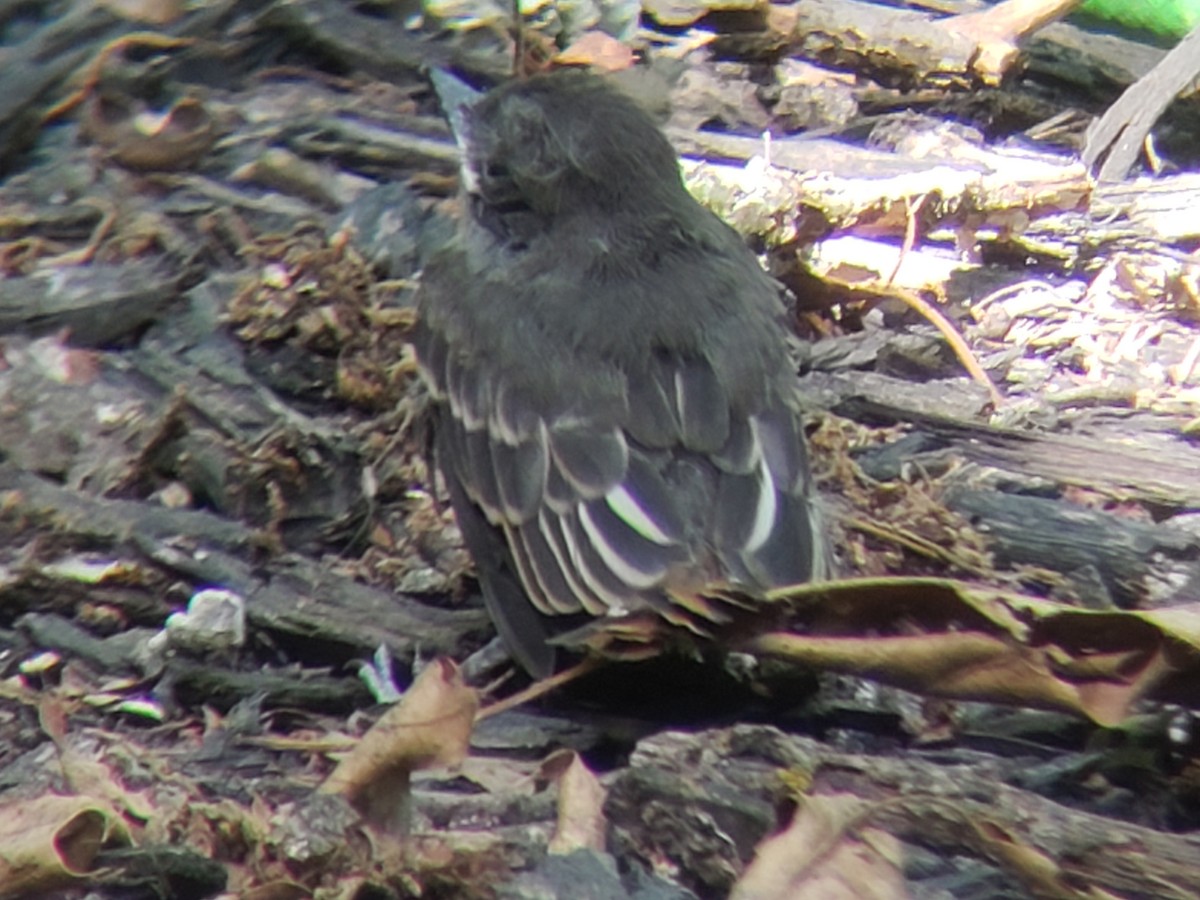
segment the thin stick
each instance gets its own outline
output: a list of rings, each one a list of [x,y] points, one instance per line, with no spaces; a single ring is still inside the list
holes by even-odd
[[[906,257],[912,252],[918,238],[919,216],[929,196],[925,193],[911,202],[906,200],[906,224],[904,241],[895,265],[885,284],[886,291],[919,313],[941,333],[960,362],[970,375],[988,391],[993,408],[998,409],[1004,404],[1004,398],[974,355],[969,346],[953,324],[939,311],[916,293],[896,286],[894,282]]]
[[[601,667],[605,660],[595,656],[586,658],[572,667],[536,682],[523,690],[483,708],[476,714],[475,721],[477,722],[544,696],[561,687]]]

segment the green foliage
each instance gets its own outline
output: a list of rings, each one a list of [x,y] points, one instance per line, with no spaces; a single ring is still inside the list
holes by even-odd
[[[1081,8],[1081,17],[1104,23],[1117,28],[1143,32],[1154,37],[1170,43],[1186,34],[1200,22],[1200,0],[1085,0]]]

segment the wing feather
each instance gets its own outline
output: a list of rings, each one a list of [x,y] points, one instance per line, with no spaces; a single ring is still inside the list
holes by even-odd
[[[678,362],[675,374],[676,399],[680,418],[682,444],[685,448],[701,453],[718,452],[728,440],[730,413],[729,401],[716,373],[710,365],[697,359]]]
[[[446,393],[452,410],[456,418],[469,430],[477,430],[486,426],[492,402],[491,381],[486,377],[479,367],[471,365],[451,354],[447,354],[445,365],[445,377]]]
[[[678,444],[680,439],[680,419],[675,382],[675,370],[669,360],[657,355],[648,360],[645,371],[630,377],[627,388],[628,417],[625,426],[631,439],[648,448],[657,449],[668,448]]]
[[[413,338],[420,373],[435,400],[445,400],[445,377],[448,346],[442,335],[429,328],[418,327]]]
[[[804,482],[807,477],[807,461],[798,418],[794,411],[780,405],[761,412],[751,419],[757,443],[761,446],[763,455],[769,467],[773,482],[786,492],[806,488]]]
[[[671,564],[682,561],[684,554],[677,545],[661,545],[645,538],[614,512],[604,499],[579,504],[578,510],[579,520],[593,548],[607,567],[620,581],[636,591],[658,587]]]
[[[724,446],[718,451],[710,454],[710,458],[717,467],[727,472],[744,475],[753,472],[758,467],[762,452],[762,446],[755,434],[753,418],[744,416],[731,416],[729,423],[729,434]]]
[[[549,464],[547,448],[542,434],[536,434],[514,444],[494,440],[489,442],[494,476],[499,504],[506,520],[514,524],[528,522],[534,518],[545,501],[546,485]]]
[[[492,463],[491,444],[485,431],[479,430],[469,430],[456,418],[453,444],[456,450],[456,468],[458,476],[471,500],[481,507],[491,524],[499,524],[504,518]]]
[[[579,601],[565,575],[559,558],[540,530],[536,521],[513,529],[511,539],[517,543],[518,558],[523,560],[529,576],[537,583],[538,591],[532,598],[543,613],[557,615],[579,612],[581,608]]]
[[[536,390],[522,389],[481,363],[446,352],[443,339],[426,336],[422,370],[447,409],[440,443],[467,498],[501,534],[532,609],[549,620],[579,614],[610,616],[652,608],[671,622],[701,633],[727,618],[728,610],[693,589],[709,577],[752,588],[803,581],[816,575],[817,538],[807,497],[807,469],[797,412],[775,397],[754,410],[739,409],[710,363],[655,356],[616,400],[588,407],[592,418],[538,406]],[[511,592],[488,589],[491,607],[511,603]],[[510,636],[530,621],[530,611],[508,623],[502,631]]]
[[[602,496],[624,478],[628,461],[628,448],[623,433],[614,425],[607,428],[581,427],[573,423],[561,427],[551,422],[548,432],[548,441],[557,471],[579,497],[590,499]]]
[[[578,518],[573,516],[561,518],[562,532],[577,570],[589,588],[603,603],[608,615],[618,615],[638,607],[640,594],[627,582],[622,580],[610,569]]]
[[[662,547],[678,546],[686,542],[687,526],[680,509],[662,475],[645,454],[632,451],[624,478],[605,494],[605,501],[612,512],[638,535]]]
[[[554,552],[563,574],[571,589],[571,595],[583,611],[593,616],[605,616],[609,610],[609,606],[585,579],[577,551],[569,542],[566,535],[567,524],[563,518],[553,514],[548,510],[544,510],[538,519],[538,526],[544,539]]]

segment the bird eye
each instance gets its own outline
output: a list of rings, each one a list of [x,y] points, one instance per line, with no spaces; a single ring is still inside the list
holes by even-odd
[[[484,165],[480,185],[480,192],[489,205],[501,212],[526,209],[526,201],[519,187],[513,179],[509,166],[492,160],[487,160]]]

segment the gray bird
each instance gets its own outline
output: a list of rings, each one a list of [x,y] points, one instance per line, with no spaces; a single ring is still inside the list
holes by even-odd
[[[420,369],[435,401],[435,453],[494,623],[515,658],[536,678],[556,668],[555,636],[588,620],[615,626],[620,618],[655,613],[664,622],[700,635],[715,635],[734,611],[720,599],[726,587],[751,596],[762,589],[824,578],[822,527],[810,499],[811,485],[779,290],[734,230],[697,203],[683,186],[674,150],[649,116],[624,94],[593,75],[566,69],[498,87],[462,114],[464,213],[456,238],[425,268],[415,342]]]

